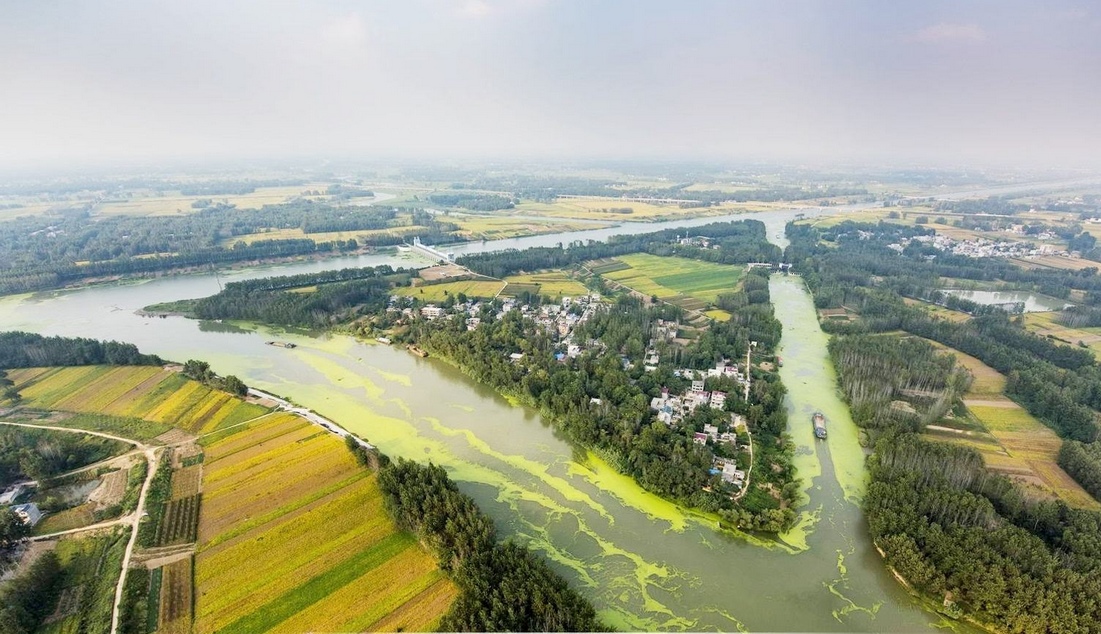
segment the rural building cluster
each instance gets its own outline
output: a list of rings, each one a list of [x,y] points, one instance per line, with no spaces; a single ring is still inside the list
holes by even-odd
[[[1047,244],[1036,245],[1030,242],[995,240],[981,238],[960,241],[941,235],[924,235],[904,239],[886,246],[900,253],[913,242],[927,246],[931,246],[943,252],[977,258],[995,257],[1000,258],[1024,258],[1048,256],[1074,257],[1071,253]],[[936,257],[929,255],[928,260]]]

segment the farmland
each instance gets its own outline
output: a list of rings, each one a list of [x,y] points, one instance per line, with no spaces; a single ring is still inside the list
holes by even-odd
[[[508,276],[504,280],[509,283],[503,294],[514,296],[524,289],[542,295],[551,297],[584,295],[590,292],[583,284],[571,278],[563,270],[553,270],[529,274]]]
[[[477,280],[464,280],[412,287],[400,287],[393,289],[396,295],[411,296],[427,302],[436,302],[445,300],[448,295],[456,296],[460,292],[470,297],[487,298],[494,298],[505,286],[503,281],[479,279]]]
[[[607,279],[628,287],[644,295],[653,296],[691,310],[699,310],[715,300],[719,294],[732,291],[744,272],[744,267],[718,264],[683,258],[654,256],[647,254],[633,254],[620,257],[611,262],[603,262],[592,270]]]
[[[719,206],[683,209],[677,204],[658,204],[601,197],[588,197],[568,198],[562,197],[553,202],[543,202],[523,201],[510,212],[517,215],[572,219],[598,220],[612,222],[637,221],[653,221],[700,216],[711,216],[771,210],[784,207],[775,203],[758,202],[750,203],[730,203]]]
[[[1084,344],[1093,352],[1095,357],[1101,356],[1101,327],[1071,328],[1058,323],[1057,318],[1061,313],[1057,312],[1040,312],[1028,313],[1024,315],[1024,321],[1027,329],[1040,335],[1054,338],[1067,344],[1078,345]]]
[[[1019,405],[1004,395],[1005,377],[977,359],[935,343],[938,348],[949,351],[956,356],[958,362],[972,373],[974,381],[970,389],[964,396],[964,405],[983,431],[959,430],[955,432],[933,429],[933,437],[969,446],[979,451],[988,467],[1023,482],[1043,497],[1057,497],[1074,506],[1095,509],[1101,508],[1098,503],[1057,465],[1057,456],[1063,441],[1051,429],[1036,419]]]
[[[284,630],[356,631],[365,629],[410,630],[430,629],[449,606],[457,591],[412,537],[399,531],[385,512],[374,475],[360,467],[336,437],[292,415],[277,414],[205,439],[198,555],[195,560],[195,628],[196,632]]]
[[[64,569],[62,588],[56,609],[39,631],[48,634],[68,634],[76,632],[107,632],[110,628],[114,592],[121,568],[122,555],[126,542],[124,531],[117,531],[106,536],[62,539],[58,542],[55,550]]]
[[[250,419],[265,413],[266,409],[240,400],[229,394],[190,380],[180,374],[159,367],[139,366],[82,366],[78,367],[17,370],[9,373],[28,405],[34,408],[93,414],[94,418],[82,417],[68,423],[73,426],[118,433],[130,437],[150,439],[175,427],[191,433],[204,433]],[[154,425],[134,424],[131,419],[140,419]]]

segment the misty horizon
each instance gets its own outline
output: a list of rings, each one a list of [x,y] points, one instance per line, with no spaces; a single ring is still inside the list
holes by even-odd
[[[536,0],[447,2],[426,0],[408,3],[236,4],[147,2],[89,6],[73,3],[9,5],[0,11],[0,82],[6,97],[0,104],[0,167],[6,171],[69,167],[259,161],[567,161],[685,161],[722,163],[1093,168],[1100,166],[1101,119],[1093,111],[1101,97],[1101,14],[1087,2],[1037,6],[1026,3],[925,3],[920,6],[884,6],[871,2],[732,5],[716,2],[679,6],[656,3],[570,3]]]

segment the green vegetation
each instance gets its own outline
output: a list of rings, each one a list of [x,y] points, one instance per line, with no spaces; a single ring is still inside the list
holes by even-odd
[[[740,267],[730,266],[677,257],[663,257],[646,254],[632,254],[617,259],[627,267],[602,273],[602,277],[623,285],[641,294],[672,302],[690,309],[700,309],[706,304],[714,304],[720,294],[732,292],[745,270]]]
[[[1083,443],[1075,441],[1069,441],[1063,444],[1058,456],[1058,464],[1090,493],[1097,499],[1101,499],[1101,444],[1095,443]]]
[[[847,305],[858,313],[853,322],[825,321],[822,328],[840,334],[829,346],[857,424],[865,428],[875,452],[870,460],[872,482],[864,502],[871,533],[889,562],[916,590],[931,596],[950,615],[966,614],[1010,631],[1070,631],[1094,629],[1101,616],[1090,597],[1099,589],[1101,513],[1042,498],[984,465],[982,455],[963,443],[932,442],[915,433],[930,423],[964,411],[957,400],[966,383],[965,375],[931,345],[882,333],[907,331],[964,353],[1006,375],[1005,391],[1029,412],[1067,438],[1091,442],[1097,436],[1096,407],[1101,370],[1090,352],[1026,332],[1021,321],[995,308],[963,304],[953,307],[976,315],[965,323],[936,319],[921,307],[906,305],[903,296],[935,301],[941,277],[1006,281],[1065,297],[1071,288],[1086,290],[1099,281],[1093,272],[1023,270],[1002,260],[959,257],[912,243],[900,252],[885,246],[923,229],[845,223],[823,230],[789,224],[789,252],[822,309]],[[967,406],[999,438],[1018,434],[1022,445],[1041,442],[1035,420],[1023,411],[1000,407],[989,399]],[[896,407],[898,395],[909,395],[909,407]]]
[[[63,568],[60,597],[50,608],[61,618],[38,630],[51,634],[60,634],[72,632],[109,632],[116,588],[121,570],[121,563],[129,532],[118,530],[109,535],[62,539],[54,550]]]
[[[44,619],[52,612],[59,595],[63,572],[58,556],[51,552],[47,552],[37,559],[28,570],[4,586],[0,592],[0,628],[7,634],[30,634],[36,631]]]
[[[443,631],[594,631],[606,629],[597,618],[593,607],[545,564],[526,549],[511,543],[497,544],[493,523],[477,507],[471,498],[460,492],[441,467],[433,465],[423,466],[403,459],[382,469],[379,475],[379,486],[385,495],[386,507],[401,527],[410,531],[427,544],[462,591],[439,625]]]
[[[141,355],[135,345],[116,342],[103,342],[84,338],[50,337],[24,332],[0,332],[0,367],[5,369],[50,366],[73,366],[102,364],[119,365],[161,365],[163,361],[154,355]]]
[[[128,447],[120,442],[102,438],[49,430],[43,430],[20,427],[0,426],[0,488],[23,477],[35,480],[45,480],[57,475],[95,463],[123,452]]]

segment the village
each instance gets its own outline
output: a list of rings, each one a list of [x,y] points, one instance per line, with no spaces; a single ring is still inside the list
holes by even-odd
[[[901,240],[900,242],[887,245],[891,249],[901,253],[913,242],[933,247],[943,252],[977,258],[991,257],[1006,258],[1030,258],[1046,256],[1078,257],[1077,253],[1071,253],[1048,244],[1037,245],[1031,242],[1003,240],[994,240],[983,238],[960,241],[941,235],[923,235]],[[1043,233],[1033,237],[1040,239],[1056,239],[1055,234]],[[931,259],[936,256],[926,256]]]
[[[751,452],[751,439],[744,416],[727,411],[728,392],[718,389],[705,390],[709,382],[730,384],[740,389],[747,388],[749,379],[742,369],[725,359],[705,370],[682,368],[673,370],[674,376],[690,381],[690,386],[684,393],[676,394],[664,386],[660,396],[651,398],[650,408],[655,414],[655,419],[672,428],[680,428],[688,416],[700,409],[728,413],[729,421],[703,424],[703,431],[693,432],[692,439],[695,444],[711,448],[713,454],[712,475],[718,475],[723,483],[731,485],[740,492],[746,488],[747,471],[739,468],[736,457],[739,451]],[[583,341],[574,336],[577,327],[587,321],[595,314],[610,308],[597,293],[572,297],[562,297],[559,302],[533,305],[512,297],[502,300],[494,316],[498,319],[513,311],[518,311],[560,342],[555,357],[556,361],[564,363],[594,349],[605,351],[606,347],[602,342],[591,340]],[[465,316],[467,331],[474,331],[481,323],[487,302],[467,298],[444,305],[431,303],[415,308],[404,297],[391,296],[388,311],[412,319],[419,316],[430,321],[461,315]],[[655,372],[661,360],[658,344],[670,342],[676,338],[680,326],[677,322],[658,319],[654,325],[652,338],[644,356],[643,367],[644,372]],[[510,352],[510,361],[521,362],[524,358],[524,352]],[[623,355],[624,369],[630,369],[635,365]],[[738,442],[739,430],[748,439],[742,447]],[[379,340],[388,344],[391,339],[383,337]],[[593,405],[599,405],[599,399],[593,399]]]

